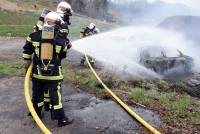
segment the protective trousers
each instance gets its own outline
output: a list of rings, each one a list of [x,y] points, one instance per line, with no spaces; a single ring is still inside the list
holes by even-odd
[[[32,83],[33,83],[32,98],[33,105],[38,116],[41,116],[42,108],[43,108],[45,99],[49,99],[50,105],[51,114],[51,118],[54,120],[61,120],[66,117],[65,116],[65,115],[62,103],[61,88],[61,82],[59,81],[47,81],[33,80]],[[47,90],[49,94],[49,98],[44,98],[44,93],[47,92]]]

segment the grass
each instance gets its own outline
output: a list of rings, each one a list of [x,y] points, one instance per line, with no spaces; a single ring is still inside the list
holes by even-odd
[[[31,32],[33,28],[33,26],[19,26],[21,25],[17,26],[1,26],[0,24],[0,36],[16,37],[27,37]]]
[[[0,11],[0,36],[15,36],[24,37],[28,36],[31,31],[32,33],[33,26],[37,20],[38,16],[37,14],[29,12],[23,13],[24,12],[19,13],[7,11]]]
[[[94,89],[98,83],[98,82],[95,78],[93,74],[86,69],[87,70],[75,70],[67,68],[66,67],[63,71],[64,77],[64,82],[67,83],[73,83],[73,84],[81,86],[87,88]]]
[[[98,28],[99,28],[101,32],[106,31],[107,31],[116,27],[115,25],[107,24],[109,23],[104,23],[100,21],[94,19],[82,17],[76,16],[72,16],[71,19],[71,23],[72,23],[70,27],[69,26],[70,30],[70,34],[74,39],[78,39],[79,37],[80,30],[85,27],[89,25],[89,23],[93,22],[94,23],[95,23]]]
[[[31,12],[18,12],[4,11],[0,11],[0,25],[22,25],[20,26],[27,25],[34,25],[38,17],[38,14]]]
[[[47,7],[50,9],[55,9],[55,6],[56,8],[58,2],[60,1],[57,0],[7,0],[15,3],[16,3],[22,6],[23,9],[28,10],[40,10],[44,8],[48,8]],[[34,8],[34,6],[35,5],[38,7]]]
[[[183,95],[179,97],[171,101],[170,101],[169,105],[170,103],[170,108],[175,111],[175,115],[176,114],[179,116],[185,116],[185,115],[187,112],[192,102],[191,101],[190,97],[186,95]]]
[[[194,110],[193,114],[192,112],[190,116],[192,118],[189,119],[189,123],[195,125],[200,125],[200,104],[199,106],[196,110],[195,112]]]
[[[156,83],[149,81],[150,84],[146,84],[147,81],[134,82],[141,87],[136,87],[132,86],[132,83],[112,79],[104,79],[104,74],[99,70],[98,73],[105,83],[111,83],[115,89],[111,89],[120,97],[123,101],[123,99],[136,102],[146,106],[147,108],[155,110],[161,117],[163,122],[167,124],[176,128],[184,128],[190,126],[196,127],[196,125],[200,125],[200,120],[199,122],[200,114],[200,100],[192,97],[184,93],[178,93],[174,91],[163,92],[162,90],[158,88],[158,84],[160,87],[160,82]],[[96,79],[90,71],[86,68],[78,68],[72,65],[63,65],[64,83],[67,84],[71,84],[76,86],[87,92],[95,94],[98,97],[105,99],[111,99],[106,91],[106,90],[101,87]],[[15,63],[0,64],[0,76],[23,76],[24,72],[23,68],[21,63],[17,62]],[[172,87],[177,86],[175,82],[175,84],[168,84]],[[161,82],[167,87],[165,82]],[[181,87],[185,87],[182,85],[177,84]],[[147,86],[149,88],[143,88]],[[117,82],[118,84],[114,83]]]
[[[131,94],[127,97],[131,100],[135,100],[134,101],[147,106],[153,109],[157,108],[159,112],[162,113],[164,121],[165,122],[169,124],[171,123],[172,124],[179,128],[189,125],[195,124],[199,124],[199,120],[196,118],[200,117],[200,115],[197,113],[200,113],[200,104],[196,102],[198,102],[188,95],[184,94],[180,94],[175,92],[161,92],[154,90],[148,90],[141,88],[134,88],[133,90],[132,88]]]
[[[101,85],[99,88],[99,83],[97,79],[95,77],[90,70],[86,69],[77,69],[79,70],[66,66],[65,66],[63,70],[64,79],[64,83],[67,84],[71,84],[75,85],[75,86],[80,88],[85,91],[91,93],[100,98],[105,99],[110,99],[110,97],[106,90],[101,87]]]
[[[113,79],[105,79],[101,72],[98,72],[101,76],[105,83],[110,83],[114,86],[112,90],[123,100],[123,99],[136,102],[144,105],[148,108],[153,109],[159,113],[161,118],[163,122],[168,124],[177,128],[181,128],[186,127],[189,125],[200,124],[199,118],[200,108],[200,101],[190,96],[185,93],[180,93],[175,90],[166,90],[170,88],[175,88],[184,89],[186,88],[184,84],[178,83],[170,83],[163,81],[139,81],[133,83],[137,85],[140,87],[134,87],[130,85],[134,84],[130,82],[123,82],[118,80],[116,81]],[[65,83],[71,83],[76,85],[82,89],[89,92],[94,94],[103,98],[110,98],[108,94],[98,86],[98,82],[91,72],[86,69],[75,69],[72,66],[71,70],[69,67],[65,74]],[[121,84],[116,84],[115,82],[119,83]]]
[[[0,36],[11,36],[25,37],[29,35],[32,31],[35,24],[36,23],[39,16],[39,13],[35,12],[18,12],[4,11],[0,11]],[[90,22],[94,22],[98,28],[102,31],[106,31],[113,28],[113,27],[117,27],[110,24],[101,22],[97,20],[93,19],[85,18],[84,17],[72,16],[71,19],[72,24],[69,27],[70,31],[70,35],[72,39],[78,39],[79,37],[79,33],[81,29],[87,26]]]
[[[119,97],[140,103],[146,106],[151,109],[153,109],[159,113],[164,122],[177,128],[186,127],[189,125],[200,125],[200,101],[192,97],[188,96],[185,92],[188,87],[182,83],[169,83],[165,81],[155,81],[139,80],[126,82],[109,78],[101,74],[101,76],[104,81],[109,87],[113,88],[113,90]],[[26,12],[28,13],[16,13],[5,11],[0,11],[0,36],[16,36],[25,37],[32,31],[32,27],[35,23],[39,15],[36,13]],[[71,84],[75,85],[88,92],[93,93],[99,97],[104,98],[109,98],[105,90],[101,87],[96,79],[91,72],[87,69],[80,68],[74,67],[70,67],[70,65],[65,66],[63,71],[64,77],[64,83]],[[73,16],[71,19],[72,24],[70,27],[70,34],[73,39],[78,39],[80,29],[87,26],[90,22],[94,22],[99,27],[101,31],[105,31],[111,29],[116,26],[105,23],[100,22],[96,20],[84,18],[83,17]],[[0,64],[0,76],[24,76],[24,70],[21,62],[14,62],[8,63]]]
[[[14,62],[16,63],[8,63],[0,64],[0,75],[1,77],[6,76],[17,76],[21,77],[25,75],[24,74],[23,64],[19,62]]]

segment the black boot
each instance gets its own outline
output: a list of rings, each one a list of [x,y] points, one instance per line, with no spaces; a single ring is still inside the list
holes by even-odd
[[[94,68],[95,68],[94,63],[95,62],[90,62],[91,66]]]
[[[80,64],[80,66],[84,66],[85,60],[83,59],[81,59]]]
[[[66,118],[62,118],[64,119],[58,120],[58,127],[62,127],[73,123],[73,119]]]
[[[50,103],[46,102],[45,101],[44,106],[45,111],[50,111]]]
[[[37,114],[40,119],[41,119],[45,116],[44,115],[40,113],[41,114]],[[29,115],[32,119],[33,117],[30,111],[27,115],[28,117]]]
[[[28,116],[32,117],[32,115],[30,111],[27,115]]]

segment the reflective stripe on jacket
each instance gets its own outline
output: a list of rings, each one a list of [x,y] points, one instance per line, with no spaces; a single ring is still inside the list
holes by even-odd
[[[53,46],[53,60],[49,63],[56,66],[55,67],[54,70],[52,74],[47,76],[42,74],[41,72],[40,65],[42,65],[42,61],[40,59],[40,52],[42,39],[41,38],[42,31],[39,30],[29,35],[29,36],[26,41],[26,43],[23,48],[24,49],[22,57],[26,60],[32,60],[33,62],[33,71],[32,69],[33,77],[34,79],[49,80],[61,80],[63,79],[61,63],[61,60],[66,57],[66,52],[67,54],[66,47],[66,43],[65,45],[66,40],[61,38],[56,38],[56,36],[52,42]]]

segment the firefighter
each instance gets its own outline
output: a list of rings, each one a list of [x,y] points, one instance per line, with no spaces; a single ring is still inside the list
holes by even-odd
[[[70,22],[70,16],[72,16],[72,9],[70,4],[66,2],[62,1],[57,6],[56,12],[59,14],[62,19],[56,22],[57,23],[56,30],[60,32],[57,32],[57,39],[59,40],[66,39],[67,49],[70,49],[72,47],[71,42],[68,37],[69,30],[68,27],[71,23]],[[42,28],[44,24],[44,19],[45,15],[46,15],[51,11],[47,9],[44,9],[37,22],[35,26],[34,27],[34,32],[39,31],[37,30],[42,30]],[[49,111],[49,93],[48,88],[45,92],[44,97],[45,97],[44,102],[44,106],[46,111]]]
[[[94,23],[90,23],[87,27],[82,29],[80,32],[80,39],[84,38],[85,37],[91,36],[99,33],[100,31],[96,26]],[[84,66],[85,61],[85,59],[86,61],[85,56],[82,56],[80,63],[80,66]],[[95,60],[90,56],[88,57],[89,59],[90,64],[94,67],[94,64]]]
[[[69,42],[69,39],[67,38],[69,31],[68,27],[71,23],[70,20],[70,16],[72,16],[72,9],[69,3],[63,1],[59,3],[57,7],[56,13],[59,14],[62,19],[61,22],[58,22],[59,28],[59,33],[57,34],[60,34],[60,37],[65,38],[66,38],[67,42]],[[71,46],[67,46],[70,48],[71,48]]]
[[[70,16],[72,16],[72,12],[73,12],[70,4],[64,1],[60,2],[57,6],[57,10],[56,11],[59,15],[60,13],[60,15],[65,22],[69,25],[71,24],[70,20]]]
[[[82,28],[82,30],[80,32],[80,38],[82,38],[90,36],[96,34],[98,34],[100,31],[96,26],[94,23],[90,23],[86,28]]]
[[[42,30],[39,30],[30,34],[26,41],[26,42],[23,48],[24,49],[23,53],[23,57],[25,62],[25,67],[28,68],[31,62],[33,63],[32,78],[33,87],[32,88],[32,100],[35,110],[40,118],[42,113],[42,108],[44,104],[44,92],[47,88],[49,95],[51,116],[52,120],[58,120],[58,126],[61,127],[70,124],[73,120],[66,117],[64,111],[62,101],[61,89],[61,85],[63,78],[62,71],[61,62],[66,56],[67,50],[66,39],[58,37],[60,30],[56,29],[61,20],[60,16],[55,12],[50,12],[45,16],[44,20],[44,24]]]
[[[63,2],[60,2],[57,6],[56,12],[60,15],[62,19],[65,23],[62,23],[61,27],[63,35],[63,36],[67,37],[65,35],[67,34],[68,36],[68,25],[72,24],[71,23],[70,20],[70,16],[72,16],[72,9],[70,4],[66,2],[62,1]],[[38,30],[41,30],[44,23],[44,19],[45,15],[46,15],[50,12],[51,12],[50,10],[46,9],[44,9],[39,18],[35,26],[34,27],[34,32]]]

